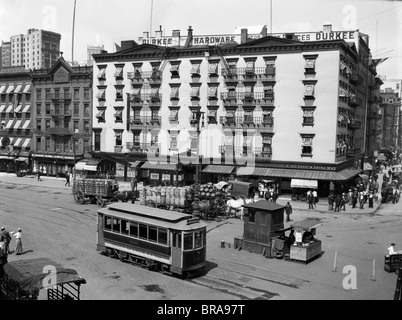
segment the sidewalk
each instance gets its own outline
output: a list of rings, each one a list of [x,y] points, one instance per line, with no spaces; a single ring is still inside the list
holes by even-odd
[[[379,201],[374,201],[374,208],[369,208],[367,202],[364,206],[364,209],[360,209],[358,204],[353,210],[351,205],[347,204],[345,206],[345,211],[334,212],[328,210],[328,203],[327,198],[318,199],[319,201],[314,209],[308,209],[308,203],[300,201],[292,201],[290,195],[282,195],[277,200],[277,204],[285,205],[289,201],[293,208],[293,212],[314,212],[325,213],[348,214],[374,214],[381,204]],[[17,177],[15,173],[8,173],[0,172],[0,183],[6,183],[27,185],[47,187],[48,188],[72,189],[72,180],[71,182],[71,187],[65,186],[66,179],[61,177],[41,176],[42,181],[38,181],[36,175],[33,175],[21,177]],[[131,190],[130,182],[119,181],[119,190],[122,191],[127,190],[127,191]],[[382,182],[382,175],[380,181],[380,187]]]

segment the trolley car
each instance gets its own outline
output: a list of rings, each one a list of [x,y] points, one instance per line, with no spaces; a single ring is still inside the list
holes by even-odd
[[[148,207],[141,205],[122,203],[113,203],[104,208],[98,210],[97,233],[97,250],[126,262],[132,263],[149,269],[183,277],[187,277],[202,272],[206,264],[206,224],[200,222],[199,218],[183,213]]]

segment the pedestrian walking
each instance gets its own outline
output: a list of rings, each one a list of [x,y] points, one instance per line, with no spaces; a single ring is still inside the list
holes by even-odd
[[[41,173],[39,170],[37,173],[37,179],[38,181],[42,181],[41,178]]]
[[[356,208],[357,203],[358,199],[358,192],[356,190],[353,192],[352,199],[352,208]]]
[[[316,190],[315,189],[312,193],[312,194],[314,198],[314,207],[316,207],[316,202],[317,204],[319,200],[318,199],[318,195]]]
[[[4,242],[4,251],[6,255],[10,254],[11,252],[9,246],[10,243],[12,238],[11,239],[10,233],[4,228],[6,227],[1,227],[0,242]]]
[[[373,208],[374,195],[373,192],[370,192],[369,197],[369,208]]]
[[[291,207],[290,202],[287,202],[287,203],[284,209],[286,216],[287,216],[286,221],[287,222],[293,221],[290,218],[290,214],[292,214],[292,205]]]
[[[18,255],[22,254],[23,250],[22,243],[22,231],[20,227],[19,229],[18,227],[17,232],[11,231],[10,233],[14,235],[16,239],[16,243],[15,254]]]
[[[336,197],[334,203],[335,201],[335,207],[334,212],[340,211],[341,203],[341,196],[338,194]]]
[[[340,205],[340,210],[346,211],[345,210],[345,206],[347,202],[347,199],[345,193],[342,193]]]
[[[364,197],[363,192],[360,192],[359,197],[359,199],[360,209],[364,209]]]
[[[334,199],[333,194],[329,194],[328,199],[328,205],[329,205],[328,209],[329,211],[333,211],[334,209]]]
[[[309,209],[314,209],[314,198],[311,191],[309,191],[307,197],[307,201],[309,205]]]
[[[272,202],[275,203],[276,203],[277,197],[278,199],[278,195],[277,191],[274,191],[272,195]]]
[[[70,186],[70,175],[67,171],[65,175],[66,177],[66,181],[65,186]]]

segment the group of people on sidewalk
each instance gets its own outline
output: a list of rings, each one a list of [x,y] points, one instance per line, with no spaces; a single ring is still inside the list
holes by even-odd
[[[330,194],[328,197],[328,206],[329,204],[328,210],[331,211],[338,212],[342,210],[345,211],[346,204],[352,205],[352,208],[356,208],[359,202],[359,209],[364,209],[364,205],[368,202],[369,209],[374,207],[374,192],[365,190],[360,192],[355,188],[354,190],[350,189],[348,193],[336,194]]]

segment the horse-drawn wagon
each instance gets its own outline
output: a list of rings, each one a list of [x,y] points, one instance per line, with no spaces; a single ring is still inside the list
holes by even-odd
[[[74,199],[77,204],[83,204],[86,202],[93,203],[97,203],[99,207],[103,207],[109,202],[113,202],[118,201],[118,185],[117,181],[108,179],[82,178],[77,178],[73,180],[73,191]]]

